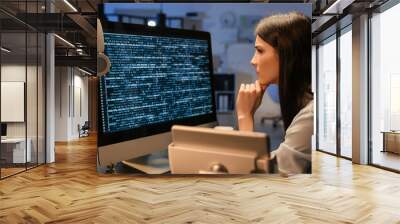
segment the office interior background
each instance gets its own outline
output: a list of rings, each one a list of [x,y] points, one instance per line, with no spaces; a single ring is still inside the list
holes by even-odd
[[[89,105],[89,97],[93,97],[92,102],[96,100],[95,90],[91,82],[94,78],[96,73],[96,29],[95,20],[97,15],[95,3],[86,2],[79,5],[86,14],[77,13],[76,8],[62,1],[1,1],[1,20],[0,27],[1,33],[1,115],[2,132],[1,155],[1,178],[21,172],[45,163],[51,163],[55,161],[54,148],[54,142],[61,141],[67,141],[79,138],[79,130],[89,118]],[[91,129],[96,128],[96,122],[92,122]],[[91,110],[94,116],[97,111]]]
[[[95,147],[87,156],[81,144],[95,144],[97,112],[96,98],[97,94],[95,26],[98,10],[97,3],[111,3],[117,1],[44,0],[40,1],[20,0],[2,0],[0,4],[0,40],[1,52],[0,61],[2,142],[0,148],[0,175],[2,188],[18,177],[29,178],[36,170],[45,169],[50,173],[56,169],[59,162],[61,171],[93,159],[93,163],[83,169],[95,169]],[[342,172],[348,169],[355,173],[359,168],[355,164],[378,167],[374,170],[366,169],[368,174],[393,175],[381,172],[385,169],[395,173],[400,172],[400,143],[399,139],[400,121],[400,102],[397,98],[400,92],[400,70],[396,56],[400,46],[397,41],[400,37],[396,24],[400,19],[400,4],[394,0],[362,1],[324,0],[306,1],[296,2],[312,4],[313,68],[313,88],[315,95],[315,135],[313,139],[314,158],[334,158],[333,162],[313,166],[313,172],[318,168],[318,176],[323,170],[338,169]],[[216,12],[207,8],[193,6],[184,11],[170,12],[166,3],[162,7],[168,19],[167,26],[196,29],[205,26],[222,31],[213,43],[215,72],[234,81],[236,88],[228,90],[220,90],[221,97],[218,118],[222,125],[235,125],[233,106],[228,96],[236,94],[238,83],[253,80],[253,72],[248,60],[253,52],[247,49],[251,45],[250,27],[261,14],[242,15],[237,11],[228,9]],[[259,111],[256,120],[257,130],[269,132],[273,138],[272,147],[277,146],[284,136],[276,93],[273,86],[267,93],[264,99],[268,109]],[[135,23],[148,22],[157,18],[160,8],[145,6],[140,16],[148,19],[136,19],[137,9],[110,7],[103,12],[110,20]],[[389,222],[399,220],[395,213],[387,212]],[[339,165],[349,159],[353,164],[343,168]],[[232,57],[240,52],[240,57]],[[88,133],[89,137],[80,136]]]
[[[96,44],[94,38],[97,4],[78,0],[76,6],[60,1],[2,1],[3,19],[1,33],[2,130],[7,138],[2,145],[2,178],[44,163],[54,161],[54,142],[62,142],[78,139],[83,126],[90,128],[90,132],[96,133],[96,108],[97,84],[95,61]],[[338,4],[343,12],[339,15],[317,16],[322,13],[317,10],[328,6],[330,2],[318,1],[313,4],[313,89],[316,94],[315,136],[313,140],[316,149],[351,160],[353,156],[352,148],[353,118],[364,119],[364,146],[360,152],[363,161],[355,161],[398,171],[400,163],[396,149],[385,149],[396,143],[396,134],[384,133],[399,130],[399,104],[395,97],[399,92],[399,79],[394,56],[398,46],[394,43],[397,32],[391,28],[397,20],[399,7],[391,1],[370,3],[355,2],[346,5]],[[253,53],[253,26],[265,14],[262,8],[250,5],[228,4],[223,11],[209,4],[128,4],[106,3],[101,12],[107,20],[141,24],[156,21],[161,10],[167,17],[167,27],[191,29],[203,29],[212,33],[212,42],[214,69],[220,88],[215,90],[219,124],[235,127],[234,102],[240,83],[254,81],[256,76],[249,62]],[[275,149],[284,137],[280,115],[279,101],[276,86],[271,86],[264,97],[263,104],[256,114],[256,130],[269,133],[271,137],[271,148]],[[365,21],[368,30],[360,30],[366,39],[365,62],[367,77],[353,75],[353,43],[359,40],[353,39],[352,17],[360,12],[370,17]],[[365,90],[356,104],[365,103],[365,108],[358,113],[352,113],[353,103],[353,79]],[[276,11],[297,10],[307,14],[306,6],[298,3],[277,6]],[[45,15],[50,11],[54,13],[51,18]],[[46,19],[53,22],[45,24]],[[55,35],[45,35],[51,32]]]

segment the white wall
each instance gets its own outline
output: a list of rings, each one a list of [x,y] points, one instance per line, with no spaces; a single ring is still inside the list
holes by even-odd
[[[24,118],[25,86],[25,82],[7,82],[1,81],[1,119],[2,122],[24,122]]]
[[[168,17],[185,17],[186,13],[191,12],[197,12],[204,15],[202,19],[202,29],[211,33],[213,55],[217,55],[224,57],[226,57],[226,51],[230,44],[238,43],[237,37],[239,36],[239,32],[250,31],[251,35],[253,35],[254,24],[252,24],[244,30],[242,24],[247,24],[244,20],[254,18],[259,18],[278,13],[283,13],[293,11],[298,11],[303,13],[306,15],[311,16],[311,4],[298,4],[294,3],[290,4],[252,3],[214,3],[210,4],[204,3],[179,3],[157,4],[135,4],[114,3],[110,4],[106,4],[105,13],[120,13],[133,15],[137,15],[145,10],[152,12],[159,12],[161,8]],[[249,67],[251,58],[243,58],[240,54],[235,56],[243,59],[239,63]],[[223,20],[227,17],[232,18],[235,24],[231,27],[224,25]],[[249,47],[253,50],[253,42],[247,42],[250,43]],[[225,61],[225,58],[220,59]]]
[[[115,13],[115,12],[127,14],[136,15],[146,10],[150,12],[159,12],[160,8],[170,17],[185,17],[187,12],[196,12],[204,14],[203,25],[203,29],[211,33],[212,37],[212,46],[214,55],[224,52],[224,44],[234,42],[238,34],[241,21],[241,16],[258,17],[264,17],[272,14],[281,13],[292,11],[298,11],[303,13],[306,15],[311,16],[311,4],[299,4],[293,3],[289,4],[253,3],[214,3],[210,4],[204,3],[179,3],[157,4],[135,4],[133,7],[132,4],[117,3],[106,4],[105,13]],[[235,25],[231,28],[224,26],[221,21],[227,13],[233,14],[235,23]],[[252,27],[248,28],[252,31]]]
[[[1,81],[10,82],[26,82],[25,78],[26,74],[26,70],[30,74],[36,74],[36,66],[28,66],[26,69],[25,65],[13,64],[5,64],[1,66]],[[7,137],[25,137],[25,122],[7,122]],[[36,89],[28,88],[27,97],[28,95],[27,104],[35,100],[31,98],[36,98]],[[29,122],[36,120],[36,113],[34,116],[30,116],[34,114],[28,113],[27,116]],[[36,85],[36,82],[32,84],[30,79],[30,84]],[[1,110],[5,110],[8,108],[1,108]],[[31,106],[34,106],[36,109],[36,104],[35,104]],[[33,125],[28,125],[28,128],[32,126]],[[28,133],[30,133],[29,131],[28,129]]]
[[[9,65],[2,65],[1,68],[1,81],[14,81],[25,82],[25,78],[26,70],[25,65],[11,64]],[[23,122],[10,122],[12,123],[7,123],[7,137],[25,137],[25,123]],[[5,108],[1,108],[1,110],[7,109]]]
[[[66,67],[56,67],[55,70],[55,141],[67,141],[69,137],[68,138],[69,128],[68,119],[70,115],[69,114],[69,85],[70,81],[69,73],[69,69]]]
[[[1,81],[18,82],[24,82],[26,85],[26,108],[25,105],[21,108],[25,114],[25,109],[27,116],[25,122],[7,122],[7,138],[25,138],[26,135],[29,140],[30,138],[32,161],[36,163],[37,153],[39,153],[39,164],[44,162],[44,119],[44,92],[42,67],[30,66],[25,66],[25,64],[2,64],[1,69]],[[1,108],[1,110],[6,110],[10,108]],[[1,97],[7,97],[6,95]],[[27,76],[27,81],[25,80]]]
[[[74,96],[73,95],[74,101],[74,106],[72,116],[73,117],[72,122],[72,127],[71,134],[73,138],[77,138],[79,135],[78,130],[77,128],[78,124],[83,125],[85,121],[88,121],[88,78],[81,75],[84,73],[82,73],[77,70],[75,70],[74,81],[74,83],[73,83],[75,91],[73,92]]]
[[[1,68],[1,80],[4,81],[18,81],[25,82],[25,75],[26,73],[25,68],[26,70],[25,65],[11,64],[7,65],[2,65]],[[28,70],[32,69],[33,68],[28,66]]]
[[[78,128],[78,124],[83,125],[88,119],[88,78],[83,76],[83,73],[74,68],[68,67],[56,67],[56,80],[55,87],[56,85],[55,98],[55,124],[56,128],[55,139],[57,141],[67,141],[79,138]],[[80,108],[82,111],[80,114]]]

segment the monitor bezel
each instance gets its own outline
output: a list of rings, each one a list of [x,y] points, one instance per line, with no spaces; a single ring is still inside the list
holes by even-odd
[[[170,28],[150,27],[142,25],[122,23],[106,21],[102,21],[103,33],[117,33],[138,35],[159,36],[189,38],[207,40],[208,44],[209,64],[212,98],[212,113],[203,115],[194,116],[186,118],[139,127],[116,132],[104,133],[103,128],[101,109],[101,105],[100,88],[98,94],[98,138],[97,143],[98,147],[119,143],[144,137],[146,137],[163,133],[170,132],[172,126],[177,124],[182,125],[188,125],[192,126],[210,123],[217,121],[215,101],[215,93],[213,63],[211,45],[211,37],[209,32],[188,30]],[[101,84],[101,80],[99,78],[99,88]]]

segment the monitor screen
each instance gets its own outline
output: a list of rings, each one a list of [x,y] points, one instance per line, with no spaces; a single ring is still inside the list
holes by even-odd
[[[107,23],[104,29],[105,54],[109,57],[111,64],[110,72],[100,79],[100,125],[102,137],[99,141],[99,145],[104,145],[170,131],[172,124],[179,124],[196,125],[209,122],[216,121],[212,73],[211,45],[209,33],[203,32],[172,29],[160,29],[128,24]]]
[[[1,123],[1,136],[7,136],[7,124],[3,123]]]

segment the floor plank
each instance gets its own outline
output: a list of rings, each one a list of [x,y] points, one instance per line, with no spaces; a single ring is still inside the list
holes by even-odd
[[[42,166],[0,181],[0,223],[180,223],[400,223],[400,175],[369,166],[356,165],[347,160],[341,159],[319,152],[313,152],[313,175],[298,175],[286,178],[275,175],[211,177],[187,176],[183,177],[169,176],[144,177],[140,176],[97,174],[95,165],[96,151],[96,137],[92,136],[72,143],[56,143],[56,163]]]

